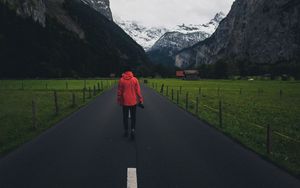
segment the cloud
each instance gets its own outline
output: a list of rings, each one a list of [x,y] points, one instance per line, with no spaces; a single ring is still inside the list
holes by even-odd
[[[234,0],[110,0],[112,10],[114,17],[118,17],[125,20],[134,20],[142,23],[146,25],[155,26],[163,26],[161,25],[173,26],[177,24],[186,23],[200,24],[208,22],[217,12],[223,11],[224,13],[228,13],[232,4]]]

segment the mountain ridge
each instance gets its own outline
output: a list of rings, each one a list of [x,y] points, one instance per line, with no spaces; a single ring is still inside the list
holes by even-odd
[[[21,4],[9,4],[1,0],[0,6],[1,10],[0,23],[3,27],[0,31],[0,54],[1,64],[0,73],[1,77],[10,78],[26,77],[30,78],[35,77],[82,77],[109,76],[110,72],[120,74],[122,65],[129,65],[135,68],[138,75],[149,71],[148,59],[143,49],[133,40],[118,26],[93,8],[79,0],[66,0],[44,1],[46,8],[44,25],[32,18],[36,14],[16,14],[16,10],[20,9]],[[68,23],[73,26],[76,24],[84,34],[82,37],[75,31],[69,28]],[[29,3],[34,1],[28,0]]]
[[[215,17],[205,24],[186,24],[178,25],[171,27],[149,27],[134,21],[121,20],[120,18],[116,18],[114,19],[117,24],[139,44],[143,47],[145,51],[149,51],[161,37],[165,34],[169,32],[179,32],[185,34],[187,34],[195,32],[204,32],[209,34],[210,35],[214,32],[218,24],[220,18],[223,19],[225,15],[223,12],[220,12],[215,15]]]
[[[109,0],[81,0],[81,1],[90,6],[94,9],[99,12],[111,21],[113,21],[113,19],[112,12],[110,8],[110,4]]]
[[[185,48],[192,46],[201,41],[202,41],[211,36],[211,35],[217,28],[219,24],[225,16],[225,14],[221,12],[216,14],[214,18],[206,24],[194,25],[183,25],[185,24],[179,26],[180,30],[175,31],[171,32],[167,32],[158,40],[155,43],[147,52],[148,55],[152,62],[156,64],[160,64],[170,66],[174,66],[175,56],[179,51]]]
[[[214,64],[219,62],[230,63],[238,69],[243,72],[238,66],[246,66],[244,64],[252,64],[258,69],[262,69],[262,65],[266,64],[271,65],[278,65],[282,66],[285,64],[296,63],[300,61],[300,39],[299,35],[300,25],[300,14],[298,10],[300,9],[300,2],[295,0],[279,0],[275,2],[270,0],[263,0],[259,2],[236,0],[233,4],[228,16],[222,21],[214,34],[209,38],[202,42],[181,51],[177,54],[175,63],[177,67],[185,68],[186,67],[198,67],[204,64]],[[279,68],[274,72],[283,73],[285,68]],[[292,72],[294,71],[288,70],[284,72]]]

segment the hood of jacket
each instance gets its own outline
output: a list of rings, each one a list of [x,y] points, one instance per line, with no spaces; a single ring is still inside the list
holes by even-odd
[[[126,80],[129,80],[134,77],[133,73],[130,71],[128,71],[122,74],[122,78]]]

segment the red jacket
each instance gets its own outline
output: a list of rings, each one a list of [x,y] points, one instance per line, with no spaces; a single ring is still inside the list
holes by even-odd
[[[143,103],[143,98],[141,94],[139,82],[138,82],[137,78],[135,78],[132,72],[128,71],[122,74],[122,78],[119,81],[118,87],[117,100],[118,104],[125,106],[133,106],[140,102]]]

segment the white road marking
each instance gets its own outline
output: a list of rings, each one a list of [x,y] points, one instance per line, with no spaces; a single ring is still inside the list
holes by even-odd
[[[127,171],[127,188],[137,188],[137,181],[136,168],[128,168]]]

